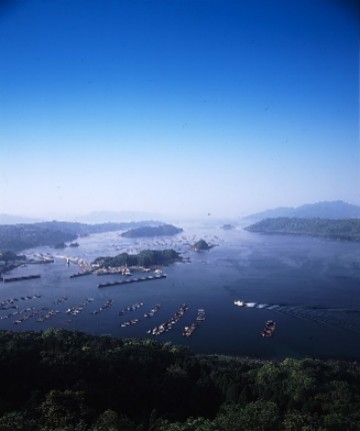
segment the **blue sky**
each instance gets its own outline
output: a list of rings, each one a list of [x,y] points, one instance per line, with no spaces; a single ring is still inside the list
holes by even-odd
[[[316,201],[341,199],[360,205],[359,90],[359,23],[356,2],[349,0],[258,0],[103,0],[11,0],[0,2],[0,212],[26,215],[79,214],[94,210],[145,211],[175,215],[214,215],[231,217],[277,206],[294,206]]]

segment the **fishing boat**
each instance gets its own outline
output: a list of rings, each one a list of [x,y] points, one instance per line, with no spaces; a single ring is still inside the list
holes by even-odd
[[[276,327],[276,323],[274,321],[270,320],[268,320],[265,325],[264,329],[262,330],[261,335],[263,337],[270,337],[272,336],[274,332]]]
[[[199,321],[204,321],[206,316],[205,315],[205,310],[203,309],[198,309],[198,314],[196,318],[196,321],[201,322]]]

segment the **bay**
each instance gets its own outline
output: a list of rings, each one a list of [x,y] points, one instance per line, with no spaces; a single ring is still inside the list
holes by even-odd
[[[239,229],[225,231],[215,226],[190,226],[177,236],[145,239],[122,238],[117,231],[77,239],[80,246],[59,251],[49,247],[40,247],[24,251],[28,257],[53,256],[54,263],[30,265],[13,270],[10,275],[41,274],[38,279],[0,284],[0,301],[3,305],[0,311],[0,329],[22,331],[32,330],[41,331],[51,327],[84,331],[96,335],[109,334],[118,337],[155,337],[147,334],[148,330],[166,321],[185,303],[189,308],[181,319],[173,325],[172,330],[155,338],[159,341],[185,345],[199,353],[234,355],[265,359],[282,359],[286,357],[312,357],[360,360],[360,256],[358,243],[311,237],[255,234]],[[146,248],[157,249],[172,248],[181,252],[186,261],[162,268],[167,275],[166,279],[100,288],[97,283],[122,279],[121,275],[69,277],[80,270],[76,264],[67,265],[64,256],[84,259],[90,263],[98,256],[115,255],[121,252],[135,253]],[[182,336],[184,327],[194,322],[199,308],[205,309],[206,319],[189,338]],[[210,251],[199,253],[191,251],[191,244],[201,238],[215,245]],[[276,321],[276,329],[272,337],[264,338],[260,335],[268,319]],[[238,299],[256,303],[255,307],[236,307],[233,302]],[[140,307],[119,317],[119,311],[137,303],[143,303]],[[162,305],[152,318],[145,318],[144,314],[156,304]],[[73,307],[83,308],[76,316],[65,312]],[[123,328],[121,322],[138,319],[136,324]],[[42,321],[38,321],[49,313],[53,315]],[[21,317],[36,314],[22,321]],[[106,303],[111,305],[98,312]]]

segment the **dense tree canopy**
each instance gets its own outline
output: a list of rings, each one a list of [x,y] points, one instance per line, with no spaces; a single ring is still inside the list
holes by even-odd
[[[96,233],[115,231],[144,226],[145,222],[113,223],[102,223],[93,225],[81,223],[69,222],[52,221],[50,222],[43,222],[30,224],[4,225],[0,225],[0,249],[7,250],[16,251],[37,246],[50,245],[72,241],[80,236]]]
[[[193,246],[193,249],[196,251],[206,251],[210,249],[211,248],[207,242],[203,239],[199,239]]]
[[[253,361],[245,359],[211,356],[196,356],[185,348],[175,346],[170,343],[160,344],[152,340],[127,339],[121,340],[106,336],[97,337],[78,332],[51,329],[41,333],[20,333],[0,332],[0,377],[2,384],[0,399],[0,431],[37,431],[206,431],[331,431],[360,430],[360,366],[355,363],[323,361],[312,359],[297,360],[289,359],[279,363]]]
[[[181,260],[179,253],[172,249],[158,250],[146,250],[140,251],[140,253],[132,255],[127,253],[122,253],[114,257],[99,257],[93,262],[103,267],[118,267],[126,265],[129,266],[140,266],[147,267],[157,265],[166,265]]]

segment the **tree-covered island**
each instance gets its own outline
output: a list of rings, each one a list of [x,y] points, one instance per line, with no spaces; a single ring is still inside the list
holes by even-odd
[[[222,227],[223,230],[232,230],[236,228],[236,226],[232,224],[224,224]]]
[[[120,267],[124,266],[133,267],[152,267],[160,265],[167,265],[171,264],[175,262],[182,261],[182,259],[179,253],[172,249],[167,249],[163,250],[144,250],[137,254],[133,254],[123,253],[117,255],[113,257],[108,256],[106,257],[98,257],[93,263],[93,265],[110,268],[113,267]]]
[[[103,223],[93,225],[75,222],[50,221],[52,222],[42,222],[30,224],[4,225],[0,225],[0,249],[6,250],[17,251],[39,246],[52,246],[69,243],[76,244],[74,241],[79,237],[97,233],[116,231],[120,231],[126,229],[138,228],[149,225],[149,222],[145,222]]]
[[[214,245],[210,245],[203,239],[201,239],[196,242],[195,243],[192,247],[194,251],[199,252],[203,251],[207,251],[214,247]]]
[[[316,218],[308,219],[280,217],[278,218],[271,218],[260,221],[245,228],[247,230],[251,232],[284,234],[305,235],[327,237],[337,239],[360,241],[360,219],[340,219],[340,220]]]
[[[162,236],[171,236],[183,232],[183,229],[174,226],[169,224],[165,224],[158,226],[147,226],[135,228],[129,230],[121,234],[122,237],[131,238],[149,237]]]

